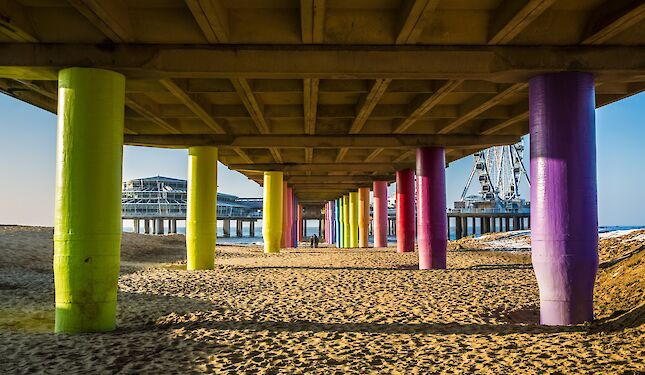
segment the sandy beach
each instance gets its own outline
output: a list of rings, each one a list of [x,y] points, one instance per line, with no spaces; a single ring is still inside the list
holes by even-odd
[[[215,271],[185,271],[184,235],[153,236],[125,233],[122,242],[122,265],[119,283],[118,330],[109,334],[53,335],[54,299],[51,259],[53,251],[52,228],[0,226],[0,373],[187,373],[194,372],[244,374],[311,373],[331,374],[352,373],[608,373],[631,374],[645,373],[645,230],[601,237],[601,265],[595,291],[596,322],[574,327],[545,327],[537,325],[538,289],[530,263],[530,251],[509,251],[515,240],[531,241],[519,234],[493,234],[479,240],[468,238],[451,242],[448,257],[448,271],[417,271],[417,253],[396,254],[394,248],[353,250],[299,248],[268,257],[259,246],[218,246]]]

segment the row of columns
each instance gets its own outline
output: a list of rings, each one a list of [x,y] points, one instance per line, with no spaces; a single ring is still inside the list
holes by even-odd
[[[90,332],[114,330],[116,322],[116,303],[121,231],[121,189],[124,116],[125,78],[120,74],[99,69],[69,68],[59,71],[59,90],[54,257],[54,270],[57,332]],[[545,324],[571,324],[591,320],[593,316],[593,286],[598,266],[597,201],[595,166],[594,79],[590,73],[568,72],[541,75],[529,80],[529,97],[531,146],[532,260],[540,291],[541,321]],[[213,269],[216,237],[217,148],[209,146],[189,147],[188,166],[188,208],[186,224],[187,270]],[[418,219],[415,226],[419,237],[419,268],[444,268],[446,239],[444,152],[443,148],[422,148],[417,150],[417,196]],[[298,231],[293,229],[294,207],[293,193],[283,181],[282,172],[266,172],[264,176],[264,220],[263,233],[266,253],[279,253],[281,242],[293,247]],[[397,171],[397,250],[412,251],[414,247],[414,173],[410,170]],[[359,193],[353,192],[334,203],[338,213],[340,247],[356,247],[360,245]],[[385,221],[379,217],[374,229],[379,236]],[[101,198],[96,200],[96,192],[101,192]]]
[[[141,220],[143,220],[143,233],[148,234],[165,234],[164,219],[133,219],[133,229],[134,233],[141,233]],[[168,232],[166,233],[172,234],[177,233],[176,224],[177,219],[168,219]]]
[[[449,216],[448,220],[450,221],[450,217],[454,217],[455,221],[455,238],[458,239],[465,237],[476,232],[476,223],[479,219],[480,227],[480,231],[482,234],[495,232],[500,232],[514,230],[522,230],[530,228],[530,217],[517,215],[512,217],[508,216],[504,217],[496,216],[463,216]],[[473,224],[469,227],[473,229],[471,234],[468,229],[470,218]]]

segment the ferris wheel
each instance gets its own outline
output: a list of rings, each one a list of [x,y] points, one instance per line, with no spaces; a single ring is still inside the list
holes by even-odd
[[[477,198],[488,201],[495,201],[503,205],[503,203],[520,199],[520,182],[523,176],[530,186],[529,177],[523,163],[523,156],[524,146],[522,141],[512,145],[492,147],[474,154],[474,165],[462,194],[461,201],[467,200],[467,193],[474,179],[477,178],[480,187]]]

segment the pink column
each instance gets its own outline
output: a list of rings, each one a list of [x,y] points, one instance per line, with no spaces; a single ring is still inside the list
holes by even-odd
[[[332,234],[331,225],[331,206],[330,202],[327,202],[326,207],[326,229],[325,233],[326,241],[327,245],[332,243],[331,238],[331,232]]]
[[[417,198],[417,228],[419,259],[419,269],[446,269],[447,231],[446,199],[445,178],[445,153],[443,148],[433,147],[431,148],[418,148],[416,154]]]
[[[388,224],[387,189],[387,181],[373,181],[373,219],[374,247],[387,247]]]
[[[415,239],[415,198],[414,173],[412,169],[405,169],[396,172],[396,222],[397,252],[410,252],[414,251]]]

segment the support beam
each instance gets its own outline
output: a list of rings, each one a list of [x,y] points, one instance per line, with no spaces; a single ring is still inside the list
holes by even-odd
[[[431,94],[417,97],[410,106],[410,113],[407,118],[397,125],[393,132],[394,133],[402,133],[415,123],[418,119],[422,117],[439,103],[450,93],[462,84],[463,80],[450,80],[442,84],[436,91]]]
[[[593,320],[593,290],[599,261],[598,250],[598,234],[594,93],[594,75],[587,73],[575,72],[571,73],[556,73],[537,76],[530,81],[531,189],[531,220],[533,224],[531,241],[532,261],[540,291],[540,322],[547,325],[563,325],[578,324]]]
[[[225,43],[229,42],[229,27],[227,13],[221,0],[185,0],[185,1],[200,29],[209,43]]]
[[[305,165],[299,164],[255,163],[257,164],[231,164],[227,167],[232,170],[246,171],[269,170],[289,172],[292,171],[300,171],[304,172],[308,171],[327,172],[350,172],[354,171],[359,172],[368,172],[391,173],[401,168],[409,167],[411,163],[318,163]]]
[[[264,248],[264,253],[279,253],[282,234],[283,198],[283,176],[282,172],[264,172],[263,195],[263,223],[262,228],[263,232]]]
[[[55,291],[55,332],[66,333],[98,332],[115,330],[116,325],[117,286],[119,271],[119,256],[121,237],[121,191],[125,81],[124,76],[110,71],[82,68],[70,68],[59,71],[59,98],[58,135],[54,238],[54,258],[53,262]]]
[[[520,135],[485,135],[451,134],[361,134],[349,136],[345,134],[321,135],[237,135],[191,134],[169,135],[138,135],[125,135],[124,142],[129,145],[177,148],[205,145],[216,146],[220,148],[235,147],[246,149],[256,148],[302,148],[335,149],[340,146],[348,148],[370,148],[397,149],[424,147],[435,147],[460,148],[487,147],[512,144],[519,140]]]
[[[69,0],[67,1],[114,43],[131,43],[135,41],[126,4],[128,3],[124,1],[86,0]]]
[[[397,177],[396,186],[396,220],[397,252],[413,252],[415,245],[415,200],[414,171],[411,169],[403,169],[396,172]]]
[[[356,116],[350,128],[349,133],[354,134],[360,133],[365,123],[380,100],[383,95],[387,90],[388,86],[392,80],[390,79],[376,79],[374,82],[369,92],[365,96],[361,98],[357,106],[356,112]]]
[[[217,169],[218,151],[216,147],[204,146],[188,148],[188,195],[186,225],[187,270],[202,270],[214,268],[214,263],[217,228]]]
[[[198,103],[198,99],[193,97],[186,92],[184,88],[180,87],[176,82],[170,79],[163,79],[158,81],[171,93],[185,105],[209,128],[218,134],[223,134],[225,131],[220,124],[215,121],[203,106],[202,104]]]
[[[441,148],[418,148],[416,154],[417,163],[416,167],[417,189],[417,229],[419,260],[419,269],[446,269],[447,236],[448,232],[446,212],[445,159],[445,151]]]
[[[587,32],[580,44],[600,44],[604,43],[645,19],[645,3],[638,0],[629,0],[627,1],[608,1],[600,5],[600,7],[594,11],[591,17],[591,21],[587,27]]]
[[[233,78],[231,81],[239,96],[256,126],[260,134],[267,134],[271,132],[264,116],[263,104],[255,96],[249,84],[248,80],[241,78]]]
[[[490,97],[482,101],[482,100],[475,98],[472,100],[465,103],[461,106],[459,111],[460,115],[458,118],[442,128],[438,133],[441,134],[446,134],[452,132],[467,122],[475,118],[476,116],[498,104],[510,96],[518,93],[527,87],[527,83],[516,83],[511,85],[497,94]]]
[[[319,81],[321,80],[317,79],[308,78],[303,80],[303,96],[304,118],[304,133],[312,135],[316,133],[316,124],[318,101]]]
[[[325,6],[325,0],[300,0],[301,25],[302,41],[305,44],[319,44],[323,43],[324,34]]]
[[[0,2],[0,34],[7,36],[11,40],[18,42],[34,43],[38,41],[30,21],[29,16],[24,6],[15,0],[4,0]]]
[[[125,98],[125,105],[129,108],[151,121],[169,133],[177,135],[181,133],[177,125],[173,124],[166,120],[158,116],[159,110],[157,105],[142,94],[132,94]]]
[[[489,39],[487,43],[491,45],[502,44],[508,44],[556,1],[554,0],[518,0],[514,1],[505,1],[495,10],[494,15],[490,23],[488,35]]]
[[[124,72],[128,78],[161,79],[171,76],[186,78],[229,78],[245,98],[250,90],[246,78],[299,79],[311,78],[332,79],[342,76],[354,79],[386,79],[483,80],[501,83],[522,83],[534,76],[548,71],[583,70],[594,73],[599,82],[609,78],[613,81],[628,81],[641,74],[645,51],[639,46],[394,46],[353,46],[329,45],[300,49],[282,45],[206,47],[202,45],[153,45],[127,44],[115,45],[107,49],[102,44],[4,43],[0,47],[0,75],[9,78],[31,79],[26,73],[34,69],[34,79],[43,79],[39,74],[43,68],[57,69],[80,64],[97,67],[107,67]]]
[[[407,0],[403,2],[399,24],[399,31],[394,44],[415,44],[419,38],[424,28],[434,11],[439,2],[438,0]]]

